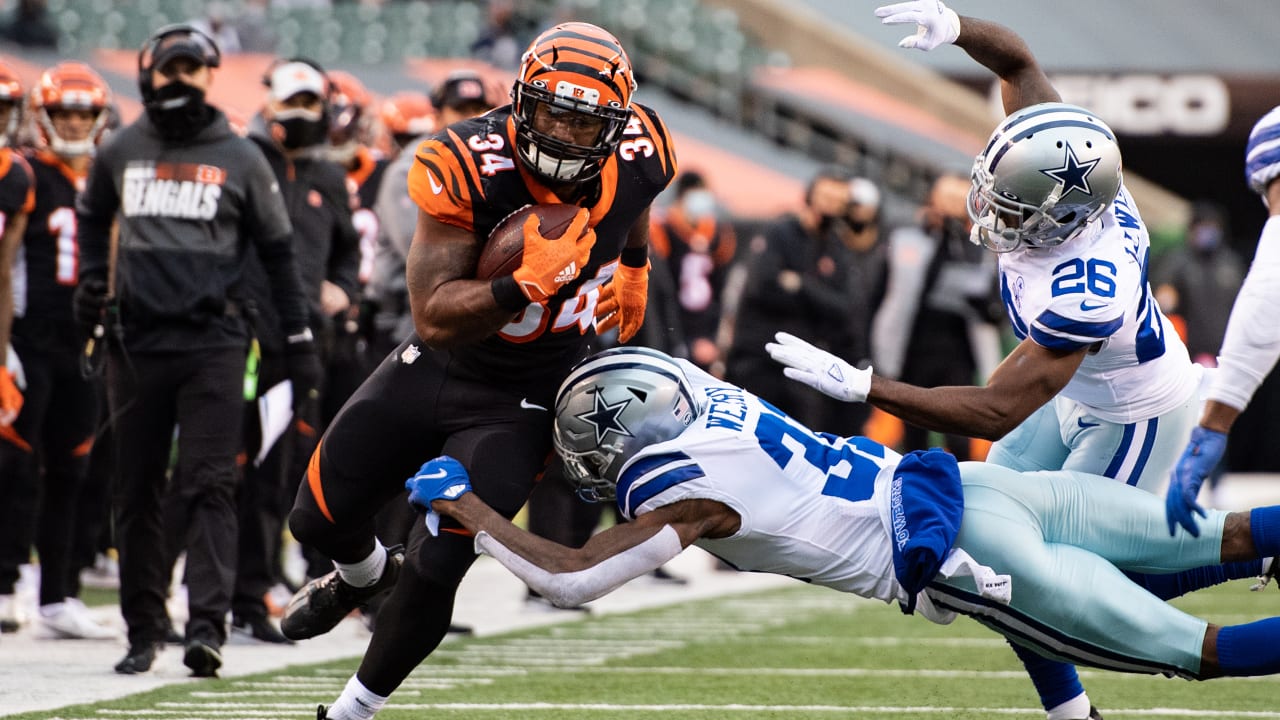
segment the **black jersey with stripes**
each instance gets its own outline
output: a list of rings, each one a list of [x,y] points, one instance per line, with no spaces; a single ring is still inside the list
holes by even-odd
[[[33,172],[35,183],[35,204],[29,215],[20,253],[20,261],[15,268],[15,286],[19,292],[15,306],[14,333],[27,343],[50,349],[77,349],[84,342],[72,318],[72,295],[78,280],[79,252],[76,235],[75,203],[78,192],[83,187],[84,175],[78,174],[56,155],[46,150],[27,150],[24,154]]]

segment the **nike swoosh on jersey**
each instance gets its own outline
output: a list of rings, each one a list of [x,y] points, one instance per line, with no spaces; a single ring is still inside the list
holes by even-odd
[[[1077,422],[1079,427],[1083,429],[1093,427],[1098,427],[1101,423],[1086,423],[1082,418],[1078,418]]]
[[[428,171],[426,174],[428,178],[430,186],[433,192],[433,194],[438,195],[444,190],[443,185],[437,181],[432,173]]]
[[[1105,307],[1105,303],[1101,303],[1093,304],[1083,300],[1080,304],[1080,310],[1087,312],[1092,311],[1100,308]]]
[[[526,398],[522,398],[520,402],[520,408],[525,409],[547,411],[546,407],[533,403],[529,402]]]

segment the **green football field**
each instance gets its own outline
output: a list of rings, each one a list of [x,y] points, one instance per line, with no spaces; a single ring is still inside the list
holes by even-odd
[[[1002,639],[965,617],[946,627],[903,615],[896,608],[823,589],[797,587],[626,614],[609,615],[508,635],[450,640],[394,694],[379,719],[442,718],[474,720],[660,718],[664,720],[886,718],[898,720],[953,718],[1043,718],[1030,685]],[[20,718],[155,719],[314,718],[316,703],[333,701],[356,666],[352,660],[290,667],[275,673],[204,682],[187,682],[122,699],[16,716]],[[1192,682],[1161,677],[1082,671],[1087,689],[1107,718],[1280,718],[1280,677]],[[1239,581],[1177,601],[1184,610],[1231,625],[1263,617],[1280,607],[1280,592],[1249,593],[1249,581]]]

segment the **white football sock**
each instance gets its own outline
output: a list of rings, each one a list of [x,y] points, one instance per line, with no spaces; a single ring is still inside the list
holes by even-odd
[[[1091,703],[1086,693],[1082,693],[1074,698],[1056,706],[1047,712],[1047,720],[1087,720],[1090,713]]]
[[[376,537],[375,540],[375,547],[372,553],[362,561],[355,563],[334,563],[342,579],[353,587],[367,587],[373,585],[381,578],[387,562],[387,553],[385,548]]]
[[[339,698],[327,709],[326,715],[329,720],[371,720],[387,701],[388,697],[375,694],[370,691],[353,675],[348,682]]]

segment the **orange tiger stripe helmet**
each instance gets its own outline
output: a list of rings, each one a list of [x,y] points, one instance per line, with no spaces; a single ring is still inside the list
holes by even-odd
[[[636,84],[630,60],[618,40],[602,28],[584,22],[570,22],[555,26],[539,35],[524,54],[512,92],[518,154],[529,169],[541,178],[554,184],[578,183],[594,178],[617,148],[631,115],[630,103]],[[565,125],[579,130],[598,129],[592,142],[569,141],[563,132],[556,136],[547,128]]]
[[[20,126],[24,93],[20,80],[17,75],[8,64],[0,60],[0,107],[8,109],[3,128],[0,128],[0,148],[7,147]]]
[[[73,61],[64,61],[45,71],[31,93],[30,104],[42,141],[56,154],[69,157],[90,154],[104,135],[110,118],[107,109],[111,102],[111,91],[104,79],[86,64]],[[62,138],[54,128],[51,114],[61,110],[87,110],[95,114],[93,125],[85,138],[75,140]]]
[[[379,110],[379,119],[397,147],[403,147],[417,137],[432,132],[436,129],[436,112],[429,98],[425,93],[414,91],[402,91],[396,93],[382,103]]]

